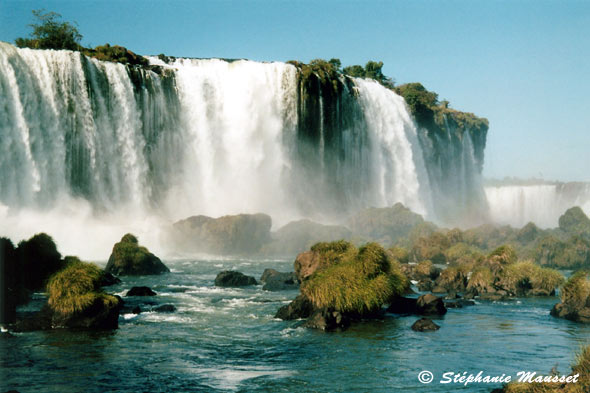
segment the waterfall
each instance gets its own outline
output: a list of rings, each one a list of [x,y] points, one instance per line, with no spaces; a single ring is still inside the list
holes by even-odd
[[[510,225],[516,227],[521,227],[532,221],[541,228],[553,228],[558,226],[558,219],[567,209],[573,206],[580,206],[588,215],[590,211],[590,183],[558,183],[556,184],[508,185],[492,186],[486,186],[485,190],[491,218],[494,222]]]
[[[304,217],[326,222],[342,221],[359,209],[370,206],[390,206],[399,201],[432,220],[437,220],[440,200],[457,200],[464,204],[477,183],[474,179],[480,172],[469,133],[459,143],[445,149],[452,142],[426,135],[415,125],[402,97],[373,81],[339,76],[337,80],[323,81],[315,79],[305,86],[301,85],[297,68],[291,64],[211,59],[177,59],[168,64],[150,57],[153,67],[137,68],[88,58],[77,52],[21,49],[0,42],[0,234],[18,240],[44,230],[53,235],[66,252],[106,259],[113,243],[126,231],[134,231],[156,250],[157,227],[194,214],[215,215],[264,212],[272,216],[275,226]],[[448,181],[448,170],[441,162],[462,163],[455,180],[467,186],[459,190]],[[431,156],[433,149],[447,151],[434,160]]]

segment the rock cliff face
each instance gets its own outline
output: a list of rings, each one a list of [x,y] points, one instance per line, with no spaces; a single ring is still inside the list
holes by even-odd
[[[8,87],[0,99],[0,107],[6,108],[5,116],[0,117],[0,150],[9,152],[0,158],[0,203],[9,207],[53,207],[74,198],[86,200],[95,212],[154,214],[172,221],[198,213],[210,216],[238,213],[265,212],[281,224],[304,217],[320,222],[340,222],[363,208],[392,206],[399,201],[428,220],[459,221],[485,204],[479,182],[488,121],[451,109],[434,100],[420,101],[426,93],[415,86],[394,91],[372,80],[350,77],[320,64],[259,63],[245,60],[227,61],[216,59],[172,59],[148,58],[149,63],[131,59],[124,64],[98,60],[77,52],[21,49],[0,42],[0,84]],[[106,52],[119,53],[119,48],[104,48]]]

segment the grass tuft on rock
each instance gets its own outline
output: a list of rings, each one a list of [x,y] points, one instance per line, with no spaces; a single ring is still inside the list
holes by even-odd
[[[589,271],[578,271],[570,277],[560,291],[561,302],[571,308],[578,309],[584,308],[590,295],[590,288]]]
[[[576,357],[576,362],[572,367],[572,371],[569,375],[579,374],[578,382],[574,383],[546,382],[544,383],[512,382],[504,386],[502,390],[505,393],[586,393],[590,391],[590,344],[580,350]]]
[[[508,265],[502,272],[499,285],[504,288],[518,295],[525,295],[527,290],[533,289],[549,295],[554,293],[557,288],[565,282],[563,275],[556,270],[540,267],[529,260]]]
[[[73,314],[82,312],[99,300],[105,305],[113,305],[119,301],[113,296],[105,294],[100,287],[102,272],[98,267],[90,263],[81,262],[77,257],[66,257],[66,267],[52,276],[47,284],[48,300],[49,306],[55,311],[64,314]]]
[[[392,258],[388,252],[376,243],[369,243],[357,250],[348,242],[333,242],[331,243],[320,243],[312,247],[313,251],[320,252],[323,258],[331,258],[307,280],[302,284],[301,289],[302,294],[311,301],[316,308],[325,309],[362,315],[362,314],[374,312],[390,301],[394,297],[400,295],[409,288],[409,282],[402,272],[397,261]]]

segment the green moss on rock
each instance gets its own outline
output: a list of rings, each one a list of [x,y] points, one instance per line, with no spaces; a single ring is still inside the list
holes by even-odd
[[[125,234],[119,243],[114,244],[113,250],[105,270],[109,273],[116,275],[148,275],[159,274],[169,272],[169,269],[162,263],[160,259],[153,254],[146,248],[139,245],[138,240],[133,234]]]

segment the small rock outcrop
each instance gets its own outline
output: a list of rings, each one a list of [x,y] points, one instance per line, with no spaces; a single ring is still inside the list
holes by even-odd
[[[286,320],[308,318],[303,326],[323,330],[345,329],[353,321],[381,318],[383,314],[382,308],[392,298],[406,292],[410,283],[402,272],[397,261],[384,249],[376,243],[369,243],[359,248],[346,241],[329,242],[313,245],[311,251],[299,255],[295,263],[296,274],[301,281],[301,293],[291,304],[281,307],[275,317]]]
[[[216,276],[215,281],[215,286],[222,287],[242,287],[246,286],[257,285],[257,280],[253,277],[244,275],[243,273],[236,271],[222,271]]]
[[[165,305],[161,305],[154,308],[153,311],[157,312],[166,313],[171,313],[176,311],[177,309],[174,305],[170,304],[163,304]]]
[[[112,274],[105,271],[103,271],[103,273],[101,277],[101,281],[100,285],[104,287],[105,286],[110,286],[115,285],[121,283],[121,280],[117,277]]]
[[[434,323],[431,319],[426,318],[422,318],[418,320],[411,326],[412,330],[420,332],[431,331],[435,331],[440,329],[440,326]]]
[[[289,273],[279,272],[273,269],[265,269],[260,279],[260,281],[264,284],[263,289],[269,291],[291,290],[299,288],[299,283],[296,274],[292,272]]]
[[[570,277],[561,290],[560,298],[561,302],[555,305],[551,311],[551,316],[562,318],[581,323],[590,323],[590,273],[583,271],[579,271]]]
[[[300,295],[290,303],[281,307],[276,313],[275,317],[284,320],[291,320],[308,318],[314,311],[313,304],[305,296]]]
[[[426,294],[419,297],[416,303],[417,308],[420,315],[442,315],[446,314],[447,310],[444,304],[443,299],[434,295],[430,294]]]
[[[153,254],[146,248],[139,245],[138,240],[133,234],[126,234],[120,241],[114,245],[113,250],[105,270],[109,273],[116,275],[155,275],[165,273],[170,271],[162,262],[160,259]]]
[[[398,297],[393,300],[387,311],[388,312],[398,314],[432,315],[444,315],[447,311],[442,298],[436,296],[431,294],[425,294],[416,299],[403,297]]]
[[[350,325],[350,320],[348,316],[338,311],[334,311],[323,309],[314,311],[307,319],[303,325],[303,327],[311,328],[326,331],[332,331],[336,330],[345,329]]]
[[[47,308],[51,313],[51,328],[58,328],[113,329],[118,328],[118,318],[122,303],[119,297],[104,293],[101,287],[101,281],[102,271],[95,265],[82,262],[73,257],[66,258],[67,266],[51,277],[47,286],[48,298]]]
[[[127,297],[132,296],[155,296],[158,294],[155,292],[150,288],[146,286],[139,286],[137,287],[133,287],[128,291],[126,295]]]
[[[313,274],[320,266],[321,259],[319,253],[314,251],[307,251],[297,255],[294,265],[295,269],[295,273],[297,278],[299,282],[302,282]]]

